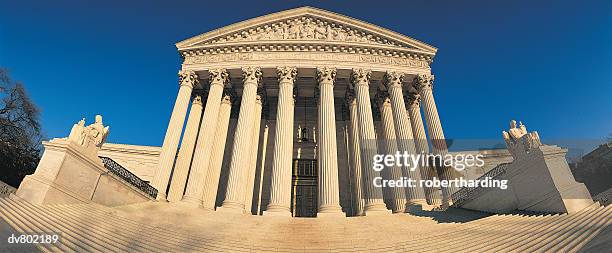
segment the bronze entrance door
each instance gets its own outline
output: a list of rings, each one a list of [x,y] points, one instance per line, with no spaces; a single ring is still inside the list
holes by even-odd
[[[317,160],[309,159],[294,159],[293,163],[292,192],[292,212],[294,217],[316,217],[317,211]]]

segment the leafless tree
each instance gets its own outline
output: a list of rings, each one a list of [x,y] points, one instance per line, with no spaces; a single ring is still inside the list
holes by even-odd
[[[8,71],[4,68],[0,68],[0,180],[17,187],[25,175],[31,174],[35,169],[40,157],[42,148],[41,143],[42,138],[41,129],[39,118],[40,111],[28,96],[24,86],[21,82],[16,82],[11,79]]]

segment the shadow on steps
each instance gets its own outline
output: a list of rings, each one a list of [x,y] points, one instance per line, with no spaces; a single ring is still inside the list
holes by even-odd
[[[476,220],[493,215],[494,214],[489,213],[469,210],[465,209],[457,208],[449,208],[443,211],[437,210],[428,211],[422,210],[415,210],[410,212],[412,215],[420,217],[429,217],[436,221],[440,223],[464,223]]]

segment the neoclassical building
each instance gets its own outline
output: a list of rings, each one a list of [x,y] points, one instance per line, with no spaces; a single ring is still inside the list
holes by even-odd
[[[304,7],[276,13],[240,22],[187,39],[176,44],[183,61],[179,76],[178,94],[172,112],[152,184],[158,191],[157,199],[184,203],[209,209],[259,214],[304,216],[329,215],[360,215],[406,211],[411,205],[437,204],[440,189],[405,188],[385,189],[372,186],[372,180],[377,177],[396,179],[403,177],[417,178],[452,178],[452,171],[423,168],[412,171],[400,166],[379,172],[372,169],[373,155],[407,151],[412,154],[445,154],[447,150],[433,90],[434,76],[430,67],[436,52],[436,48],[398,33],[348,17],[311,7]],[[442,196],[449,196],[455,189],[443,189]]]
[[[542,143],[536,131],[529,132],[523,123],[512,120],[508,129],[500,133],[508,149],[448,152],[434,96],[433,75],[430,68],[436,49],[421,42],[382,28],[341,15],[309,7],[303,7],[247,20],[182,41],[176,44],[184,62],[179,73],[178,92],[162,147],[104,143],[110,132],[101,115],[88,124],[84,118],[73,125],[68,136],[42,142],[45,150],[34,173],[25,177],[18,189],[0,184],[0,234],[9,235],[6,243],[0,243],[0,251],[87,252],[593,252],[609,248],[612,207],[606,199],[611,190],[604,191],[595,203],[585,185],[575,181],[565,157],[567,149]],[[453,168],[421,166],[411,170],[401,166],[388,166],[381,171],[373,170],[375,154],[393,154],[398,151],[429,155],[479,154],[484,156],[484,165],[458,173]],[[433,179],[463,178],[507,181],[505,188],[466,184],[460,188],[374,187],[376,179]],[[54,241],[37,244],[11,244],[11,240],[27,240],[27,235],[49,235]]]

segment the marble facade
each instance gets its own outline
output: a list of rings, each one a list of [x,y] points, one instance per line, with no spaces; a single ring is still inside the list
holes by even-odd
[[[312,176],[316,186],[315,207],[317,215],[371,215],[405,211],[412,205],[422,206],[435,203],[437,189],[409,189],[390,192],[373,186],[371,181],[380,174],[369,167],[375,154],[385,153],[391,149],[426,153],[445,154],[447,149],[433,94],[433,76],[430,66],[437,49],[414,39],[352,18],[309,7],[303,7],[259,17],[224,27],[175,44],[184,61],[179,76],[179,90],[163,144],[152,184],[159,192],[157,200],[186,203],[211,209],[245,213],[291,216],[301,190],[295,187],[295,169],[304,161],[315,161],[317,174]],[[429,168],[420,168],[414,172],[398,166],[382,177],[407,176],[418,180],[423,175],[438,175]],[[449,178],[457,175],[443,169],[438,177]],[[445,203],[452,192],[443,191]],[[426,139],[425,128],[433,139]]]

